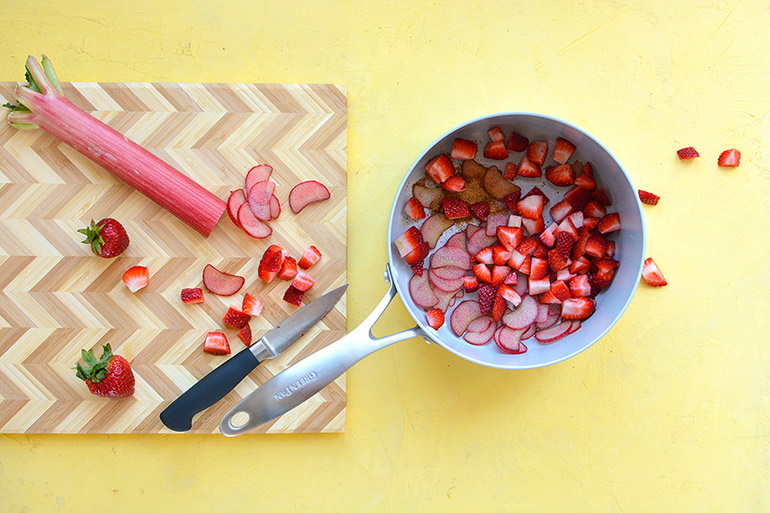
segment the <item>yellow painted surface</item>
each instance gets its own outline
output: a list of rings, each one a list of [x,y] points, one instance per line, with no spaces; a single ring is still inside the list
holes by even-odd
[[[102,511],[504,511],[647,512],[652,511],[753,512],[770,510],[770,301],[768,297],[770,165],[770,10],[766,2],[458,2],[351,2],[100,1],[2,2],[0,80],[20,80],[26,54],[46,52],[54,61],[61,78],[68,81],[335,82],[349,86],[349,328],[360,322],[384,293],[385,233],[391,202],[408,164],[439,134],[465,119],[501,110],[532,110],[556,115],[588,129],[614,151],[640,187],[663,195],[658,207],[645,207],[649,249],[671,284],[662,290],[641,286],[625,316],[600,344],[564,364],[526,372],[495,371],[468,363],[415,339],[381,351],[349,371],[348,432],[340,435],[246,436],[233,440],[218,436],[1,436],[0,441],[0,512],[83,512],[87,503]],[[403,306],[395,305],[377,328],[382,333],[411,325]],[[744,152],[739,169],[717,168],[716,155],[731,146]],[[693,144],[702,154],[695,162],[679,163],[674,150]]]

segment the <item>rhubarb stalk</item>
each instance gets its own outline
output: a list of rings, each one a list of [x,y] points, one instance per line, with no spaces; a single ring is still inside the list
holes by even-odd
[[[64,97],[50,60],[44,55],[41,64],[31,55],[26,62],[28,84],[17,86],[15,96],[20,105],[5,104],[11,111],[7,117],[8,123],[18,129],[41,129],[56,137],[163,207],[203,235],[208,236],[226,209],[225,202],[147,150],[97,119],[75,106]]]

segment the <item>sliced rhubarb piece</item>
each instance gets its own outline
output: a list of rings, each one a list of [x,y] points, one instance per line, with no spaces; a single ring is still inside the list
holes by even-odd
[[[498,226],[503,226],[507,225],[508,218],[508,214],[505,212],[501,212],[489,216],[487,219],[487,223],[485,229],[485,233],[488,237],[492,237],[496,236]]]
[[[520,188],[504,178],[501,173],[496,167],[492,166],[485,172],[483,182],[483,187],[490,196],[499,201],[502,201],[506,195],[518,192],[520,192]]]
[[[554,342],[564,337],[569,334],[571,326],[571,322],[567,322],[565,321],[555,326],[537,331],[534,336],[541,343],[546,344]]]
[[[446,292],[455,292],[459,290],[463,287],[464,280],[462,277],[452,280],[448,280],[437,277],[432,269],[429,269],[428,274],[430,284],[434,287]]]
[[[527,329],[513,329],[506,326],[499,326],[495,332],[494,337],[497,346],[506,353],[513,354],[523,354],[527,349],[521,342],[521,336]]]
[[[523,332],[521,336],[521,340],[526,340],[532,337],[536,333],[537,329],[537,327],[535,323],[533,323]]]
[[[545,320],[541,322],[537,322],[536,325],[537,329],[540,330],[549,328],[555,325],[559,321],[560,317],[560,308],[558,304],[548,304],[548,314]]]
[[[496,328],[496,324],[492,318],[488,316],[483,316],[472,321],[468,326],[468,331],[464,337],[465,341],[473,345],[484,345],[491,341],[493,337]]]
[[[475,255],[477,253],[482,249],[488,247],[497,241],[496,237],[491,237],[486,235],[485,229],[480,229],[475,231],[472,236],[468,240],[468,252]]]
[[[429,281],[428,274],[424,273],[422,276],[414,274],[410,280],[409,287],[410,296],[415,303],[422,308],[427,309],[433,308],[437,305],[438,301],[430,286]]]
[[[274,182],[268,180],[255,183],[248,191],[247,199],[252,211],[257,219],[261,221],[269,221],[271,218],[270,201],[276,186]]]
[[[277,219],[280,215],[282,210],[278,198],[274,195],[272,195],[269,204],[271,220]]]
[[[181,299],[183,303],[188,304],[198,304],[204,302],[204,297],[201,288],[185,288],[181,290]]]
[[[420,230],[421,231],[423,240],[427,243],[430,248],[435,248],[438,241],[441,236],[453,223],[446,215],[440,213],[436,213],[427,218],[424,222]]]
[[[577,320],[572,320],[574,321],[571,321],[570,329],[568,334],[572,334],[580,329],[582,325],[581,321]]]
[[[482,178],[486,172],[487,168],[480,164],[474,160],[465,160],[462,164],[461,173],[463,177],[467,180]]]
[[[459,267],[446,265],[442,267],[431,267],[430,270],[438,277],[447,280],[454,280],[460,278],[464,278],[466,274],[467,269]]]
[[[437,304],[433,307],[443,311],[441,312],[446,312],[448,308],[453,302],[456,296],[462,292],[454,291],[446,292],[437,288],[432,290],[437,299]]]
[[[238,189],[231,192],[227,202],[227,211],[228,215],[233,222],[236,226],[241,227],[241,225],[238,219],[238,212],[240,207],[246,202],[246,198],[245,193],[243,189]]]
[[[239,330],[246,326],[250,320],[252,316],[230,306],[224,315],[222,320],[225,325]]]
[[[253,185],[259,182],[269,180],[273,170],[271,166],[265,164],[261,164],[251,168],[247,173],[245,179],[245,191],[249,191]]]
[[[460,303],[453,311],[450,317],[450,326],[455,335],[459,337],[462,336],[471,322],[481,316],[480,304],[476,301],[471,300],[467,300]]]
[[[505,315],[502,320],[503,324],[513,329],[521,329],[529,326],[536,321],[535,320],[538,314],[538,304],[532,296],[527,295],[522,298],[522,303],[513,311]]]
[[[245,201],[238,210],[238,220],[241,227],[248,236],[260,239],[268,237],[272,234],[272,228],[267,224],[259,219],[255,216],[249,203]]]
[[[415,184],[412,189],[413,197],[417,199],[425,208],[430,208],[436,210],[439,208],[440,201],[443,196],[442,189],[433,187],[428,187],[419,184]]]
[[[454,247],[460,249],[467,252],[467,244],[466,237],[464,232],[458,232],[450,237],[446,242],[445,247]]]
[[[294,214],[298,213],[310,204],[326,200],[330,198],[330,193],[327,187],[323,184],[315,180],[309,180],[295,185],[289,193],[289,205]]]
[[[435,268],[450,266],[457,267],[466,270],[470,269],[470,256],[468,252],[458,248],[454,247],[443,246],[434,252],[430,259],[430,267]]]
[[[203,284],[210,293],[221,296],[231,296],[238,292],[243,286],[245,282],[244,277],[226,273],[217,269],[213,265],[209,264],[204,267],[202,278]]]
[[[203,351],[215,355],[221,355],[230,354],[231,352],[228,340],[224,334],[220,332],[209,332],[206,336],[204,343]]]

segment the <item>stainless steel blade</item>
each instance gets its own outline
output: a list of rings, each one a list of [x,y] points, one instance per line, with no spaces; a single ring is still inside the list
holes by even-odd
[[[249,348],[259,361],[276,357],[291,345],[331,311],[348,288],[346,284],[323,295],[295,312],[266,334]]]

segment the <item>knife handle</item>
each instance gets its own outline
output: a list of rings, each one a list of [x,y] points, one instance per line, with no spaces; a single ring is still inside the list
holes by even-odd
[[[248,347],[216,368],[196,383],[168,406],[159,416],[165,426],[174,431],[188,431],[192,425],[192,418],[198,413],[218,402],[242,381],[260,362]]]

